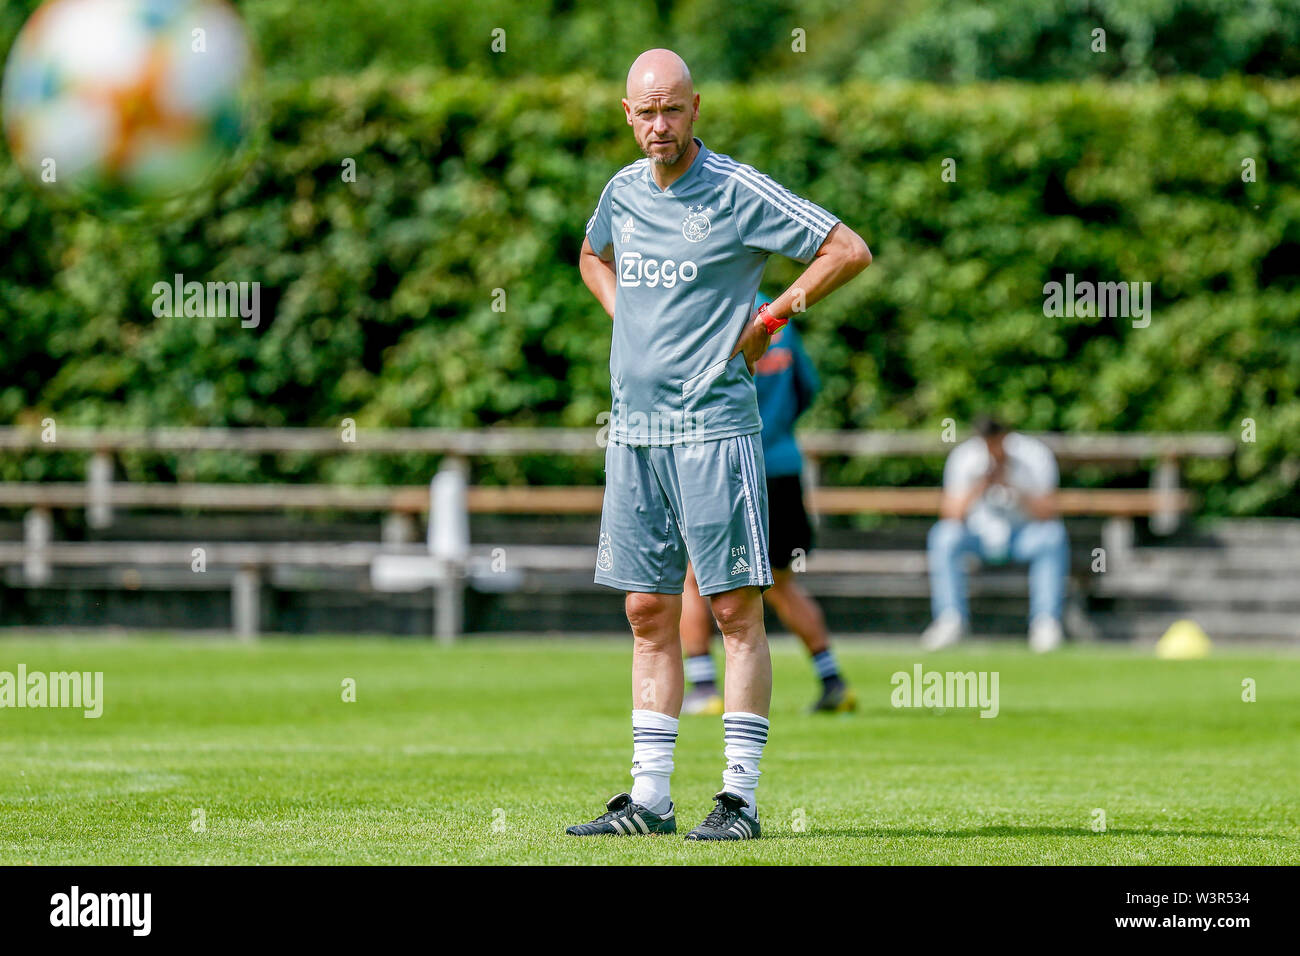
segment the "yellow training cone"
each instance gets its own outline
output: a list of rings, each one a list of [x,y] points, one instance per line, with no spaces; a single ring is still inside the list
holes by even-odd
[[[1179,660],[1203,658],[1209,655],[1213,644],[1200,626],[1194,620],[1184,619],[1173,623],[1156,644],[1156,656],[1163,659]]]

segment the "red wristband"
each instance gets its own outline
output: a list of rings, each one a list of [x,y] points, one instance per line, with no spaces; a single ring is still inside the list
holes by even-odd
[[[788,318],[784,319],[778,319],[771,315],[768,309],[768,303],[763,303],[760,307],[756,317],[761,318],[769,334],[774,335],[789,322]]]

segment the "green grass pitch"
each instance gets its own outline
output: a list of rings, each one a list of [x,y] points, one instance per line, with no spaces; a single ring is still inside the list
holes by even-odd
[[[773,641],[776,691],[759,795],[765,840],[727,844],[688,844],[679,837],[577,839],[563,835],[564,825],[593,818],[607,797],[630,786],[629,640],[469,638],[454,648],[387,639],[270,639],[253,645],[169,636],[0,639],[0,669],[104,671],[105,714],[97,720],[69,710],[0,709],[0,864],[598,863],[1175,864],[1300,863],[1300,760],[1300,659],[1290,653],[1224,651],[1201,661],[1164,662],[1130,649],[1076,648],[1040,659],[1017,645],[976,645],[925,658],[909,647],[843,640],[838,654],[861,699],[857,715],[808,716],[815,683],[802,650],[789,638]],[[934,670],[991,670],[999,673],[1000,714],[988,720],[973,710],[894,709],[890,676],[919,662]],[[682,834],[708,811],[722,770],[720,718],[684,717],[677,749],[674,791]],[[1257,701],[1241,700],[1245,678],[1255,680]],[[343,702],[342,684],[356,681],[356,702]],[[1096,809],[1106,812],[1106,832],[1093,832]]]

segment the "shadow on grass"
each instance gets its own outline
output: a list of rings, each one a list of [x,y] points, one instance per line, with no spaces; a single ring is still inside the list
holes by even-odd
[[[1221,831],[1123,828],[1109,827],[1103,834],[1084,827],[1021,827],[1001,825],[966,829],[905,827],[899,828],[867,828],[813,829],[800,833],[779,833],[771,835],[771,839],[798,839],[814,837],[897,838],[947,838],[954,839],[989,838],[1033,838],[1047,836],[1099,838],[1108,836],[1187,837],[1240,840],[1247,839],[1264,839],[1290,842],[1291,838],[1280,835],[1231,833]]]

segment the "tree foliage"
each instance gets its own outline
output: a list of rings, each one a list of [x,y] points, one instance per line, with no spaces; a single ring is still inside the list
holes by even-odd
[[[234,0],[256,39],[266,71],[280,79],[356,73],[375,66],[399,70],[428,68],[498,77],[581,74],[619,81],[636,54],[653,45],[678,49],[703,81],[730,82],[772,79],[829,85],[851,78],[873,81],[903,79],[937,82],[1013,79],[1040,81],[1093,78],[1146,79],[1159,76],[1250,74],[1281,78],[1300,73],[1300,0],[832,0],[477,0],[473,3],[416,0]],[[7,49],[12,36],[40,0],[9,0],[0,7],[0,49]],[[1093,52],[1093,30],[1106,31],[1106,53]]]

